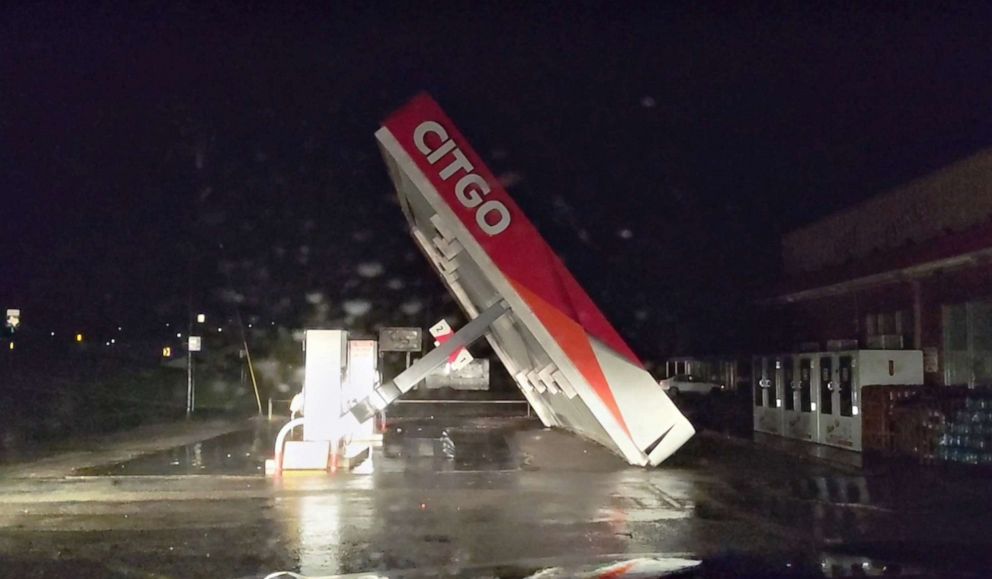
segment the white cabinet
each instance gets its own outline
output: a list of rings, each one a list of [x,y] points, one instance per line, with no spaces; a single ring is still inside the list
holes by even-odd
[[[755,378],[765,379],[766,391],[774,384],[780,400],[780,433],[785,437],[858,451],[862,451],[861,392],[864,386],[900,384],[918,385],[923,383],[923,352],[916,350],[846,350],[848,351],[805,353],[755,359]],[[775,434],[768,426],[773,421],[769,416],[771,408],[763,404],[758,406],[757,390],[753,401],[755,414],[755,430]],[[766,360],[772,360],[776,370],[774,383],[769,377]]]

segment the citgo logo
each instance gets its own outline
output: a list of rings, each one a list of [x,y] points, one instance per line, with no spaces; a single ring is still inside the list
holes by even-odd
[[[475,172],[472,164],[449,136],[443,126],[434,121],[423,121],[414,131],[413,139],[418,151],[425,156],[428,162],[433,166],[445,159],[438,174],[442,181],[447,181],[457,174],[461,174],[454,187],[455,195],[461,205],[475,211],[476,222],[482,231],[490,236],[498,235],[509,227],[511,220],[510,213],[501,201],[493,199],[483,200],[492,191],[487,181]]]

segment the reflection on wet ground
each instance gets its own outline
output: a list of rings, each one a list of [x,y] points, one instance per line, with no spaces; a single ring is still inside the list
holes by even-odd
[[[253,429],[235,432],[140,457],[132,460],[113,464],[78,469],[75,474],[82,476],[165,476],[188,475],[252,475],[264,473],[264,460],[273,454],[273,442],[281,423],[269,422],[257,422]]]
[[[918,569],[938,569],[929,576],[981,576],[992,564],[992,546],[985,537],[990,517],[988,491],[953,492],[925,478],[900,476],[902,469],[842,470],[754,447],[698,436],[660,469],[630,468],[603,448],[560,432],[545,430],[523,421],[395,420],[374,457],[374,473],[265,479],[259,469],[282,422],[256,423],[254,428],[115,464],[79,471],[90,476],[68,481],[31,482],[29,487],[0,497],[17,506],[0,513],[0,554],[22,550],[40,557],[56,550],[94,560],[112,560],[120,568],[174,572],[172,576],[261,576],[283,568],[315,575],[390,569],[404,570],[388,576],[425,576],[409,571],[441,568],[444,576],[476,576],[491,562],[507,562],[492,577],[522,577],[537,569],[519,561],[566,554],[573,560],[609,553],[684,553],[703,560],[693,577],[765,576],[803,577],[880,575],[915,576]],[[238,481],[216,476],[134,476],[133,475],[241,475]]]
[[[384,471],[407,470],[465,471],[484,470],[488,471],[511,470],[519,468],[519,460],[508,443],[506,430],[481,427],[470,420],[447,421],[404,420],[393,422],[390,429],[384,434],[382,453],[384,459],[379,464]]]
[[[485,470],[512,470],[518,468],[519,462],[507,441],[505,429],[488,427],[492,424],[469,418],[444,420],[411,419],[394,421],[384,438],[379,467],[385,471],[408,470],[462,471]],[[74,473],[80,476],[164,476],[187,475],[256,475],[264,472],[264,461],[273,455],[273,443],[282,422],[258,422],[252,430],[239,431],[117,463],[79,469]],[[528,420],[522,424],[534,425]]]

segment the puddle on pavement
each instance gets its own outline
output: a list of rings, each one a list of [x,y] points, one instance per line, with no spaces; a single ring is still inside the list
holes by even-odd
[[[702,520],[715,521],[727,521],[737,519],[726,509],[722,508],[717,505],[707,502],[700,502],[695,504],[693,512],[694,516]]]
[[[451,471],[507,470],[516,470],[520,464],[507,442],[505,432],[498,429],[487,429],[483,430],[418,426],[412,425],[404,428],[399,428],[385,437],[383,451],[385,458],[394,460],[398,459],[417,469],[426,467],[432,470]]]
[[[249,475],[264,473],[264,459],[272,456],[276,425],[263,424],[252,430],[234,432],[198,442],[142,456],[128,461],[79,469],[75,474],[83,476],[158,476],[181,475]]]
[[[198,442],[142,456],[128,461],[79,469],[75,474],[82,476],[159,476],[182,475],[254,475],[264,473],[264,460],[271,457],[278,424],[263,424],[252,430],[234,432]],[[447,471],[509,470],[518,469],[518,461],[507,442],[503,431],[493,429],[481,430],[457,428],[448,429],[435,424],[428,427],[411,427],[386,438],[384,451],[385,457],[393,460],[393,467],[404,469]]]
[[[863,476],[831,475],[833,476],[811,476],[794,478],[784,481],[777,481],[768,485],[769,490],[782,493],[794,499],[819,502],[837,505],[872,505],[876,502],[881,490],[878,484],[871,485],[869,479]],[[745,490],[752,493],[756,488],[754,484],[749,484]]]

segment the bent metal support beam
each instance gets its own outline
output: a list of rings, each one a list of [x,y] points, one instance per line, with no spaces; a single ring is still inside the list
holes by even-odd
[[[426,378],[429,373],[447,362],[450,356],[460,348],[466,347],[484,335],[495,321],[507,311],[506,301],[500,300],[487,308],[463,327],[453,334],[451,338],[417,361],[391,381],[376,387],[368,398],[354,406],[349,412],[361,423],[372,417],[376,411],[381,410]]]

